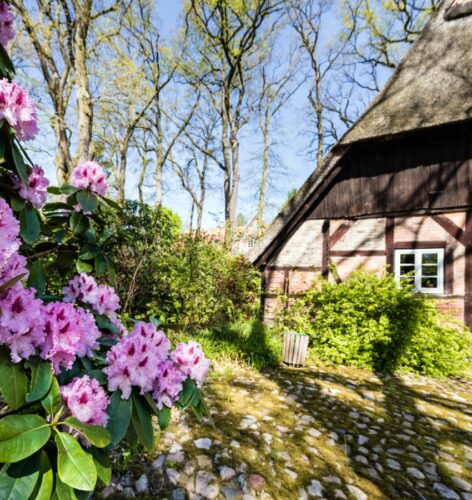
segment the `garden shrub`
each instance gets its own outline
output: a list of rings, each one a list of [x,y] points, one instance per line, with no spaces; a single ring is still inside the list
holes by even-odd
[[[339,285],[320,278],[307,293],[295,299],[279,318],[279,327],[307,333],[311,338],[313,353],[320,359],[339,364],[347,364],[383,372],[392,372],[396,370],[407,370],[434,376],[460,373],[472,359],[472,346],[470,333],[464,325],[440,314],[431,297],[413,292],[410,284],[399,285],[391,274],[379,275],[359,270]]]
[[[135,318],[154,316],[164,324],[193,331],[253,317],[258,311],[260,304],[260,274],[244,257],[231,255],[221,244],[209,242],[203,237],[192,234],[179,234],[180,222],[175,214],[165,208],[157,209],[128,202],[127,207],[121,212],[115,224],[124,234],[113,250],[114,259],[117,264],[117,286],[126,298],[124,310]]]

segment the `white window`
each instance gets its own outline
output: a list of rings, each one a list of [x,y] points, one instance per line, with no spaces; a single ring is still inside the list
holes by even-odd
[[[395,276],[398,281],[408,280],[414,283],[416,290],[423,293],[439,294],[443,294],[444,290],[444,249],[396,249],[394,256],[394,266]]]
[[[248,248],[253,248],[255,245],[255,240],[253,239],[249,239],[248,242]]]

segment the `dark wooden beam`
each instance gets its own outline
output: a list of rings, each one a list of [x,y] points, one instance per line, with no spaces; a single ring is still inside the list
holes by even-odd
[[[270,260],[278,248],[281,248],[284,243],[293,235],[303,222],[308,212],[312,209],[314,201],[322,197],[325,192],[327,192],[331,185],[342,168],[342,164],[338,163],[345,157],[351,146],[343,146],[344,150],[338,153],[338,158],[333,158],[334,164],[326,167],[327,169],[325,176],[314,190],[288,221],[284,225],[277,235],[265,249],[261,255],[254,261],[254,265],[259,268],[265,266]],[[324,173],[320,173],[321,178]]]
[[[434,221],[444,229],[454,238],[458,241],[465,246],[466,244],[466,238],[464,230],[460,227],[455,224],[451,219],[442,214],[431,215],[431,217]]]
[[[393,272],[393,261],[394,241],[394,237],[395,219],[392,217],[386,217],[385,238],[385,248],[387,271],[389,272]]]
[[[322,227],[323,240],[322,245],[322,264],[321,273],[324,279],[328,279],[329,275],[329,270],[330,248],[330,237],[329,233],[330,229],[330,220],[325,220]]]
[[[446,294],[450,295],[454,293],[454,245],[450,243],[446,246],[444,260],[444,290]]]
[[[447,241],[443,240],[424,240],[422,241],[399,241],[394,243],[393,246],[394,249],[420,249],[447,248]]]
[[[370,250],[355,249],[351,250],[330,250],[330,256],[335,257],[347,257],[368,256],[366,257],[373,256],[385,256],[386,254],[385,250]]]
[[[311,272],[309,271],[317,272],[321,271],[321,267],[317,266],[278,266],[274,265],[274,266],[270,265],[265,268],[266,270],[271,271],[294,271]]]
[[[332,247],[347,233],[354,223],[353,221],[346,221],[348,222],[343,222],[333,233],[330,237],[329,240],[330,247]]]

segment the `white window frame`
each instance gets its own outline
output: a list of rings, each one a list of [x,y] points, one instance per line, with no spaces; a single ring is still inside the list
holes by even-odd
[[[406,255],[411,254],[415,255],[415,290],[422,293],[435,294],[440,295],[444,294],[444,248],[430,248],[426,249],[394,249],[394,272],[396,280],[400,283],[400,259],[401,255]],[[434,253],[438,255],[438,275],[437,273],[438,285],[436,288],[427,288],[421,286],[422,270],[422,254]]]

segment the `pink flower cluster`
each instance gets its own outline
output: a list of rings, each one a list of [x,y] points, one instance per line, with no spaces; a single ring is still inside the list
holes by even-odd
[[[49,185],[49,180],[45,177],[43,169],[39,166],[35,165],[32,169],[28,179],[28,185],[24,185],[17,176],[14,180],[14,187],[18,190],[20,195],[24,200],[28,201],[37,208],[41,208],[45,203],[47,195],[47,188]]]
[[[92,379],[86,375],[80,378],[74,378],[72,382],[65,386],[61,387],[61,395],[71,414],[80,421],[85,424],[106,426],[109,417],[106,411],[109,401],[105,392],[96,379]]]
[[[62,368],[70,369],[77,357],[91,356],[98,345],[97,340],[100,336],[100,332],[97,327],[93,316],[88,312],[81,308],[76,308],[71,304],[59,302],[52,302],[43,307],[43,315],[45,323],[45,331],[46,337],[42,346],[41,356],[51,362],[54,373],[59,374]]]
[[[0,198],[0,232],[1,236],[0,241],[0,270],[7,267],[12,256],[18,251],[20,243],[19,238],[19,233],[20,229],[19,224],[7,202],[2,198]]]
[[[4,78],[0,80],[0,120],[6,120],[15,131],[18,138],[25,141],[34,139],[38,131],[36,109],[27,91],[14,81],[11,82]]]
[[[173,406],[183,388],[183,382],[187,377],[183,370],[182,371],[178,365],[169,360],[161,362],[158,366],[158,375],[155,381],[152,396],[156,402],[159,409],[162,409],[164,405],[169,408]]]
[[[21,282],[17,283],[0,293],[0,343],[10,346],[11,357],[14,362],[18,362],[22,358],[29,358],[44,339],[43,323],[41,319],[41,301],[35,298],[34,289],[24,289]],[[26,267],[26,259],[17,253],[20,244],[19,237],[19,225],[6,201],[0,198],[0,286],[14,278],[22,275],[23,280],[29,275]]]
[[[107,360],[108,367],[103,370],[108,376],[108,387],[110,391],[121,390],[123,399],[129,399],[131,392],[132,386],[140,388],[141,395],[152,390],[157,376],[159,363],[167,359],[170,347],[170,342],[162,331],[157,331],[155,326],[150,323],[138,322],[129,335],[120,340],[108,353]]]
[[[172,354],[171,359],[180,366],[180,367],[185,374],[192,379],[194,379],[200,388],[206,376],[210,366],[209,360],[205,359],[203,352],[200,345],[193,341],[186,343],[180,342]]]
[[[114,288],[106,285],[99,285],[93,277],[83,273],[78,276],[74,277],[63,290],[64,301],[71,303],[79,301],[90,306],[95,311],[101,314],[116,320],[116,312],[120,307],[118,295],[115,292]]]
[[[133,330],[128,336],[121,339],[109,352],[107,356],[108,367],[104,370],[108,377],[108,388],[111,392],[120,389],[123,399],[129,399],[133,385],[140,389],[141,395],[152,390],[152,396],[161,410],[163,406],[172,407],[183,388],[183,383],[187,377],[193,378],[200,387],[209,369],[210,362],[205,358],[199,345],[194,342],[188,344],[180,343],[173,353],[169,352],[170,342],[162,331],[157,331],[153,323],[137,323]]]
[[[36,348],[42,345],[45,337],[43,318],[41,312],[42,302],[35,298],[35,293],[33,289],[29,289],[23,288],[21,284],[17,284],[0,295],[0,307],[1,311],[0,322],[0,343],[9,345],[11,355],[12,362],[19,362],[22,358],[26,359],[35,353]]]
[[[7,4],[4,2],[0,2],[0,43],[6,48],[9,41],[14,38],[15,34],[13,26],[14,16],[10,11]]]
[[[79,164],[71,173],[69,181],[71,185],[79,189],[88,189],[97,195],[104,196],[108,187],[105,173],[102,167],[98,163],[91,161]]]

